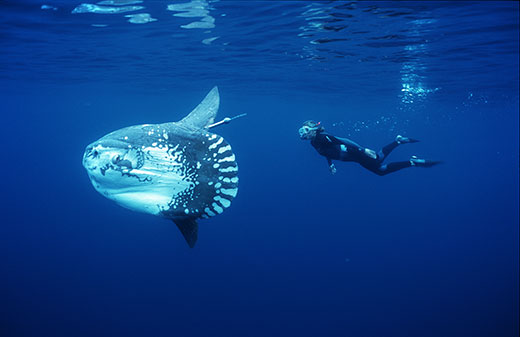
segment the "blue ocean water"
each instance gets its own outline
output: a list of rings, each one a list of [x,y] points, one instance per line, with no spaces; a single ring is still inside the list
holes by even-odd
[[[518,336],[519,330],[519,2],[482,2],[204,1],[105,1],[95,6],[75,1],[0,0],[0,59],[2,214],[0,229],[0,336],[425,336]],[[220,118],[247,112],[248,116],[216,129],[233,147],[240,169],[239,193],[230,208],[217,217],[200,221],[198,244],[191,250],[171,221],[126,210],[95,191],[81,163],[85,146],[109,132],[132,124],[174,122],[185,116],[217,84],[221,97]],[[399,161],[414,155],[445,162],[433,168],[409,168],[380,178],[356,164],[336,162],[337,174],[330,175],[326,160],[298,136],[298,129],[305,119],[320,120],[328,131],[377,150],[400,134],[421,139],[421,143],[399,146],[388,159]]]

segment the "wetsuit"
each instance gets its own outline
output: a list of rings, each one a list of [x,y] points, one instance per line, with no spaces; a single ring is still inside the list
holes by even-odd
[[[390,152],[400,144],[395,141],[382,148],[377,154],[375,159],[365,153],[365,148],[348,139],[336,137],[322,130],[318,130],[315,137],[311,141],[312,146],[322,155],[326,157],[330,168],[332,164],[332,160],[349,161],[356,162],[365,168],[381,176],[412,166],[411,161],[395,162],[384,165],[383,162]]]

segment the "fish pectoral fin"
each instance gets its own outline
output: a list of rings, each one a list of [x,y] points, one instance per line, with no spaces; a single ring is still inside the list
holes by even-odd
[[[196,219],[188,218],[184,218],[182,219],[174,219],[173,221],[177,226],[181,232],[184,237],[190,248],[193,248],[197,240],[198,236],[198,225]]]

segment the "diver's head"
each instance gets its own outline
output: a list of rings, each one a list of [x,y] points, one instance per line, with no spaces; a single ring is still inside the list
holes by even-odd
[[[318,131],[324,130],[325,129],[321,126],[321,122],[316,122],[311,120],[307,120],[309,121],[304,122],[302,126],[299,130],[299,134],[301,139],[304,140],[313,139]]]

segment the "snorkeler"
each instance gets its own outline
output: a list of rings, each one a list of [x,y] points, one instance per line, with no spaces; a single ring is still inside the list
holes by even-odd
[[[395,162],[382,164],[386,157],[400,144],[413,143],[418,142],[418,140],[398,135],[393,142],[385,146],[377,153],[373,150],[363,147],[348,139],[336,137],[326,132],[321,123],[309,120],[305,122],[299,130],[301,140],[311,140],[311,144],[321,155],[326,157],[329,167],[330,173],[335,174],[337,170],[331,160],[349,161],[356,162],[368,170],[378,175],[382,176],[406,168],[414,166],[421,167],[431,167],[441,162],[422,159],[413,156],[407,161]]]

